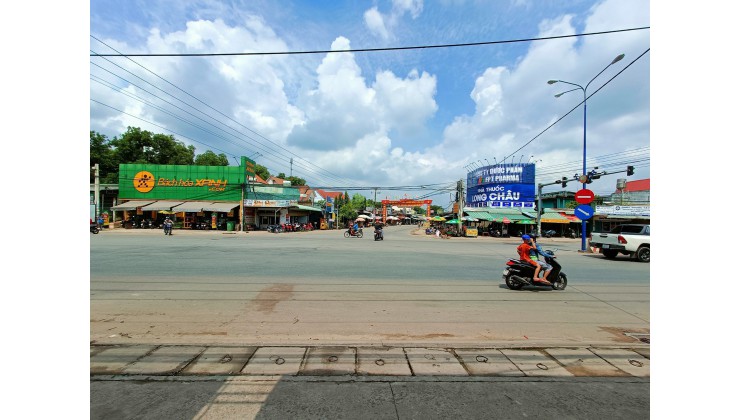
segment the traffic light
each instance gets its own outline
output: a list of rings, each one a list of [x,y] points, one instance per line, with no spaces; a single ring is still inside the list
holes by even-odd
[[[627,176],[630,176],[634,174],[634,166],[630,166],[632,165],[628,166],[627,167]]]
[[[567,179],[566,177],[562,177],[561,182],[562,189],[563,188],[565,188],[567,184]]]

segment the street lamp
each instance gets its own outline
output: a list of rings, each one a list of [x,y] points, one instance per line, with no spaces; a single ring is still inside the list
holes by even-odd
[[[576,88],[554,95],[557,98],[567,93],[580,89],[583,93],[583,173],[581,174],[585,175],[587,170],[586,163],[586,123],[587,107],[586,103],[588,86],[600,75],[608,68],[612,65],[618,62],[624,58],[624,54],[621,54],[616,57],[602,70],[587,83],[586,87],[573,83],[561,80],[549,80],[547,84],[563,83],[576,86]],[[582,220],[581,251],[586,251],[586,221]],[[586,188],[586,184],[584,183],[581,188]]]

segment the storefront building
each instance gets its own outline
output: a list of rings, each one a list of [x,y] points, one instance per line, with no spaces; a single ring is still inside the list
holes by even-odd
[[[309,222],[311,213],[320,213],[320,209],[297,204],[301,193],[297,188],[288,186],[255,184],[254,161],[242,156],[240,166],[159,165],[145,164],[119,164],[118,204],[110,208],[114,212],[114,220],[122,220],[121,228],[160,227],[165,217],[174,218],[175,228],[196,229],[242,230],[264,228],[268,225],[301,222]]]

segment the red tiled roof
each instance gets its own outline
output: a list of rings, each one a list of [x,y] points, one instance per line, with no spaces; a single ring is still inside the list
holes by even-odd
[[[650,178],[647,179],[631,181],[626,182],[624,192],[648,191],[650,191]],[[615,190],[615,192],[620,192],[619,190]]]
[[[274,176],[270,176],[267,181],[270,182],[271,180],[273,184],[283,185],[281,184],[283,184],[285,180]]]
[[[315,190],[325,199],[329,197],[334,198],[336,198],[344,195],[342,192],[333,192],[327,191],[320,189]]]
[[[266,184],[266,181],[259,176],[260,175],[255,174],[255,179],[254,181],[259,183]]]

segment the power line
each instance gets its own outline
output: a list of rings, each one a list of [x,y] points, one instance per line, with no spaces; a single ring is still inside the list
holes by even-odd
[[[298,155],[285,148],[269,139],[263,135],[240,123],[222,112],[211,106],[157,74],[139,63],[127,57],[128,60],[183,93],[229,120],[251,132],[300,160],[312,166],[334,178],[347,180],[332,173],[302,158]],[[148,83],[163,92],[184,103],[186,103],[138,76],[134,76]],[[92,38],[116,52],[116,49],[95,37],[91,35]],[[92,51],[92,56],[105,56]],[[133,75],[134,74],[125,69],[124,70]],[[196,110],[192,105],[186,104]],[[250,137],[245,135],[247,137],[256,141]],[[202,111],[197,110],[205,115]],[[106,59],[109,63],[111,61]],[[111,64],[117,65],[111,62]],[[214,118],[210,116],[208,118]],[[225,123],[224,125],[228,127]]]
[[[650,47],[641,54],[612,77],[603,84],[597,89],[589,95],[582,101],[569,111],[544,129],[538,134],[530,140],[525,143],[521,147],[510,154],[503,159],[504,161],[510,157],[514,156],[515,154],[523,149],[543,134],[548,130],[567,116],[578,108],[594,95],[600,91],[601,89],[612,81],[623,72],[650,51]]]
[[[650,29],[649,26],[633,28],[577,34],[507,40],[465,43],[396,47],[331,50],[291,51],[275,52],[252,52],[230,53],[172,53],[154,54],[150,53],[132,54],[94,54],[103,57],[107,56],[114,57],[193,57],[216,56],[253,56],[276,55],[297,55],[314,54],[372,52],[425,49],[465,47],[527,42],[599,35]],[[94,39],[99,40],[91,35]]]

